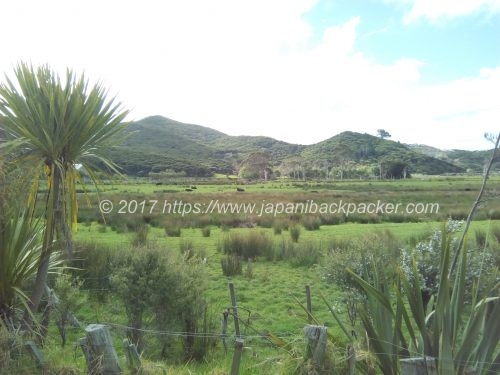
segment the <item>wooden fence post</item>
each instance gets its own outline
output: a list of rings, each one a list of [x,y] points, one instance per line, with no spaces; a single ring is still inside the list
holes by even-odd
[[[39,369],[43,369],[45,367],[46,363],[43,354],[39,349],[36,344],[32,341],[28,341],[24,344],[26,349],[35,360],[36,364]]]
[[[97,324],[90,324],[85,329],[86,333],[86,337],[79,340],[79,343],[84,353],[87,363],[89,374],[110,375],[121,374],[121,368],[120,368],[117,355],[112,343],[111,337],[105,325]]]
[[[224,354],[227,354],[227,340],[226,342],[227,337],[228,319],[229,313],[229,309],[223,311],[223,319],[221,323],[221,336],[224,348]]]
[[[400,360],[401,370],[401,375],[437,375],[437,369],[436,365],[435,358],[429,357],[425,358],[421,357],[414,358],[406,358]]]
[[[242,352],[244,344],[244,340],[241,337],[240,329],[239,324],[238,310],[237,306],[235,288],[233,282],[229,283],[229,287],[234,318],[236,339],[235,343],[235,347],[231,369],[230,375],[239,375],[239,370]]]
[[[356,355],[354,347],[352,345],[348,345],[347,350],[347,357],[348,369],[348,373],[349,375],[353,375],[355,374],[356,360]]]
[[[308,356],[312,357],[312,361],[315,369],[320,370],[323,368],[327,342],[327,327],[323,326],[311,325],[307,325],[304,329],[305,336],[308,340]]]
[[[141,367],[141,363],[140,356],[135,345],[131,343],[129,339],[124,339],[123,342],[123,346],[125,354],[127,359],[127,363],[130,370],[135,371],[136,371]]]

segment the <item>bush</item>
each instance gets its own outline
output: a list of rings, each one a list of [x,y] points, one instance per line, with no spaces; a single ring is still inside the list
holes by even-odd
[[[249,258],[246,265],[244,274],[245,278],[250,279],[254,278],[253,277],[253,262]]]
[[[183,239],[179,244],[180,251],[182,256],[183,256],[183,259],[188,260],[194,258],[203,259],[206,257],[206,253],[205,249],[199,249],[195,248],[192,240],[188,239]]]
[[[174,227],[168,226],[166,227],[165,228],[165,232],[167,236],[172,237],[180,237],[181,235],[181,228],[177,226]]]
[[[497,242],[500,243],[500,226],[495,226],[494,228],[493,226],[492,233],[494,237],[495,237]]]
[[[275,221],[275,219],[273,216],[269,215],[265,215],[258,217],[256,221],[258,226],[262,228],[272,228]]]
[[[289,228],[290,235],[293,242],[297,243],[299,239],[301,231],[299,226],[295,225],[294,225]]]
[[[306,230],[312,231],[315,230],[319,230],[320,228],[321,222],[320,218],[313,216],[307,216],[302,220],[302,224]]]
[[[221,259],[221,263],[222,271],[224,276],[233,276],[242,274],[242,265],[239,256],[234,254],[228,254],[226,257]]]
[[[263,232],[259,231],[259,232],[253,230],[244,234],[236,232],[231,233],[222,240],[222,249],[225,254],[234,254],[246,259],[253,259],[273,251],[273,240]]]
[[[73,314],[78,312],[78,310],[86,303],[86,298],[81,290],[82,282],[79,278],[75,278],[68,274],[64,273],[59,273],[55,281],[54,290],[59,300],[55,312],[56,313],[57,325],[61,338],[61,344],[63,348],[66,343],[66,326],[69,324],[78,327],[78,325]]]
[[[205,227],[201,229],[202,236],[207,238],[210,237],[211,233],[211,231],[210,227]]]
[[[135,233],[133,238],[132,241],[132,245],[137,247],[138,246],[144,246],[146,245],[149,232],[149,225],[145,223],[140,223],[135,229]]]
[[[89,296],[104,304],[111,291],[111,286],[110,277],[115,261],[115,252],[111,247],[91,242],[77,242],[75,245],[75,256],[71,262],[73,269],[69,269],[75,277],[79,277],[83,283],[83,288],[89,290]]]
[[[370,279],[372,275],[370,273],[375,264],[377,269],[383,270],[387,275],[387,279],[390,280],[394,277],[399,264],[400,244],[389,231],[368,234],[361,238],[356,240],[345,241],[333,241],[328,245],[324,263],[323,274],[326,280],[336,284],[349,293],[360,291],[359,286],[351,274],[346,269],[350,269],[356,274]]]
[[[310,267],[319,264],[321,260],[322,256],[322,248],[320,243],[311,241],[300,244],[290,242],[285,253],[286,255],[286,259],[292,266],[297,267]]]
[[[282,232],[283,228],[281,224],[276,222],[273,226],[273,233],[276,235],[280,235]]]
[[[408,274],[410,273],[411,262],[411,258],[415,259],[418,271],[421,277],[422,292],[429,298],[436,293],[439,287],[439,279],[440,265],[439,261],[444,239],[448,239],[451,243],[452,249],[456,248],[457,240],[455,233],[462,231],[463,221],[454,220],[450,218],[442,230],[437,230],[429,237],[425,240],[420,242],[412,249],[403,249],[401,256],[402,269]],[[480,230],[476,231],[476,243],[474,247],[467,248],[467,272],[465,280],[466,284],[466,297],[470,298],[471,294],[475,288],[476,283],[481,279],[480,287],[480,297],[484,296],[481,293],[490,289],[495,283],[494,276],[494,258],[490,250],[486,245],[486,233]]]
[[[486,231],[480,229],[476,229],[475,232],[475,238],[476,246],[480,249],[482,249],[486,247],[487,237],[487,235]]]
[[[196,334],[206,318],[206,302],[201,298],[205,285],[205,274],[199,261],[177,261],[170,259],[162,249],[150,248],[143,248],[139,251],[133,250],[122,253],[113,270],[112,283],[117,295],[122,302],[128,319],[128,325],[134,329],[129,332],[129,338],[141,351],[144,346],[142,330],[148,328],[143,317],[148,316],[152,317],[151,324],[154,329],[162,331],[174,331],[187,333],[182,339],[180,349],[183,353],[182,357],[187,360],[201,360],[200,356],[204,356],[208,351],[197,348],[197,341]],[[161,336],[159,339],[162,346],[162,358],[174,352],[164,349],[172,344],[169,337]]]
[[[194,246],[192,240],[188,239],[183,239],[179,244],[180,251],[183,256],[190,258],[193,256],[194,256]]]
[[[22,335],[17,332],[11,332],[4,327],[3,322],[0,325],[0,374],[33,374],[37,366],[37,364],[33,356],[29,355],[27,350],[26,350]]]

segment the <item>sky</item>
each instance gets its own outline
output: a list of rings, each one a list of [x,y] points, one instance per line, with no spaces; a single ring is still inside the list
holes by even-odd
[[[378,129],[384,129],[392,135],[391,139],[402,143],[423,144],[444,149],[488,149],[493,145],[484,139],[484,132],[496,133],[500,132],[500,0],[135,0],[17,0],[3,2],[0,15],[0,32],[2,43],[0,54],[0,78],[11,77],[16,64],[23,61],[36,65],[47,64],[62,75],[69,68],[84,74],[92,82],[101,82],[130,112],[130,121],[158,114],[182,122],[207,126],[231,135],[262,135],[293,143],[308,144],[319,142],[347,130],[376,135]]]

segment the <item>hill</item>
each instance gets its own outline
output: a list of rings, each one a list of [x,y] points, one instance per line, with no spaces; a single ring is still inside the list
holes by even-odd
[[[401,172],[405,175],[413,173],[432,174],[460,173],[472,168],[477,169],[483,152],[478,152],[477,157],[473,158],[465,151],[441,152],[436,149],[433,155],[422,147],[411,146],[365,134],[350,132],[344,132],[324,141],[309,146],[293,144],[262,136],[230,136],[219,131],[198,125],[181,123],[161,116],[152,116],[132,123],[127,130],[128,135],[125,142],[111,151],[111,158],[124,169],[125,173],[138,176],[146,176],[152,173],[168,173],[181,175],[202,177],[218,173],[231,174],[236,173],[251,160],[255,160],[255,153],[265,154],[266,167],[271,172],[291,174],[290,165],[300,165],[303,175],[314,175],[313,170],[324,168],[328,176],[335,168],[340,169],[341,174],[351,169],[364,170],[366,175],[382,175],[386,177],[400,177]]]
[[[362,134],[348,131],[335,136],[329,139],[308,147],[301,153],[305,158],[311,160],[321,160],[326,163],[339,164],[349,161],[359,164],[366,165],[375,165],[385,170],[386,174],[382,173],[384,178],[399,177],[400,173],[436,174],[457,173],[464,172],[463,168],[450,162],[446,161],[414,151],[406,145],[396,142],[366,134]]]
[[[160,116],[152,116],[132,123],[127,130],[127,137],[124,143],[111,151],[111,158],[128,174],[140,176],[146,176],[151,172],[155,173],[168,170],[187,175],[200,177],[212,175],[214,172],[227,174],[231,174],[236,172],[240,163],[253,152],[261,151],[269,153],[273,161],[277,163],[290,154],[301,150],[304,146],[290,144],[267,137],[257,136],[231,136],[210,128],[192,124],[183,123]]]
[[[413,150],[417,152],[443,160],[459,166],[469,172],[482,173],[484,165],[489,158],[491,153],[489,150],[475,151],[461,150],[442,150],[423,145],[407,145]]]

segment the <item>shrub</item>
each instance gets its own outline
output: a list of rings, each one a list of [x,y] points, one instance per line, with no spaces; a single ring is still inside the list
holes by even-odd
[[[319,264],[321,260],[322,256],[322,248],[320,243],[312,241],[308,241],[301,244],[294,243],[290,243],[287,248],[286,255],[286,259],[292,266],[297,267],[310,267]]]
[[[168,226],[166,227],[165,228],[165,232],[167,236],[172,237],[180,237],[181,235],[181,228],[177,226]]]
[[[224,276],[233,276],[242,274],[242,265],[239,256],[234,254],[228,254],[226,257],[221,259],[221,263],[222,271]]]
[[[187,257],[190,258],[193,256],[194,256],[194,246],[192,240],[188,239],[183,239],[179,244],[180,251],[182,255]]]
[[[322,215],[320,218],[322,226],[323,225],[337,225],[342,223],[345,222],[345,217],[343,216],[336,215],[330,214],[332,215]]]
[[[281,223],[275,222],[273,226],[273,233],[276,235],[280,235],[282,232],[283,228]]]
[[[338,285],[348,293],[355,292],[360,290],[351,273],[346,270],[349,269],[357,275],[362,275],[368,278],[372,276],[370,272],[374,263],[380,270],[386,271],[388,280],[392,279],[399,262],[400,244],[394,237],[391,232],[387,231],[368,234],[357,240],[343,241],[333,241],[329,244],[324,263],[323,274],[326,280]]]
[[[454,220],[450,218],[442,230],[437,230],[427,239],[418,243],[413,249],[403,249],[401,253],[401,262],[403,271],[408,275],[411,270],[411,258],[415,259],[418,271],[421,278],[422,292],[426,299],[435,294],[438,290],[440,281],[439,277],[440,267],[439,261],[444,239],[450,237],[451,245],[452,250],[456,247],[457,240],[453,234],[462,231],[463,221]],[[481,282],[479,286],[481,293],[490,289],[496,280],[492,279],[494,263],[494,258],[490,251],[486,246],[486,233],[480,230],[476,232],[476,247],[466,249],[468,261],[467,267],[467,272],[465,276],[466,289],[466,296],[470,297],[475,285],[481,277]]]
[[[306,230],[312,231],[315,230],[319,230],[320,228],[321,222],[320,218],[313,216],[305,216],[302,221],[302,224]]]
[[[69,324],[78,325],[73,314],[77,312],[85,303],[86,299],[85,296],[81,290],[82,282],[79,278],[75,278],[68,274],[64,273],[59,273],[55,281],[54,290],[58,298],[58,303],[55,312],[56,312],[57,326],[62,340],[61,345],[64,347],[66,343],[66,326]]]
[[[250,258],[247,262],[244,273],[245,278],[250,279],[254,278],[253,277],[253,264],[251,259]]]
[[[201,230],[202,236],[207,238],[210,237],[211,233],[211,231],[210,227],[207,226],[207,227],[202,228]]]
[[[204,249],[199,249],[195,248],[192,240],[188,239],[183,239],[179,244],[180,251],[182,256],[184,260],[189,260],[193,258],[204,259],[206,256],[206,250]]]
[[[254,259],[261,255],[264,255],[272,251],[273,245],[272,239],[263,232],[259,231],[253,231],[253,230],[246,233],[232,232],[222,240],[222,249],[225,254],[234,254],[246,259]]]
[[[264,215],[259,217],[258,217],[256,221],[257,221],[257,225],[262,228],[272,228],[274,223],[275,219],[273,216],[269,215]]]
[[[78,276],[82,280],[84,289],[90,290],[89,296],[102,303],[106,301],[111,289],[110,277],[115,259],[115,254],[114,249],[104,245],[93,242],[77,242],[75,245],[75,255],[71,263],[72,269],[70,269],[74,276]]]
[[[144,246],[146,245],[149,232],[149,225],[145,223],[140,223],[135,229],[134,237],[132,239],[132,245],[137,247],[138,246]]]
[[[293,242],[298,242],[300,235],[301,231],[299,226],[295,225],[294,225],[289,228],[290,235]]]
[[[475,232],[475,238],[476,246],[480,249],[482,249],[486,247],[487,235],[486,231],[480,229],[476,229]]]
[[[23,337],[17,332],[12,332],[5,328],[2,322],[0,325],[0,374],[32,374],[37,365],[37,364],[33,356],[29,355],[25,348],[25,344],[23,342]]]
[[[497,242],[500,243],[500,226],[495,226],[494,228],[493,226],[492,233],[494,237],[495,237]]]
[[[150,248],[143,248],[139,251],[129,250],[121,254],[120,258],[115,264],[111,280],[117,295],[123,304],[128,320],[128,325],[134,329],[129,332],[129,337],[140,351],[143,347],[143,338],[142,333],[146,323],[143,317],[151,315],[153,328],[162,331],[168,330],[188,333],[182,339],[183,357],[188,360],[195,359],[196,350],[196,343],[195,334],[199,329],[200,322],[203,321],[206,305],[201,297],[205,284],[205,274],[199,261],[187,261],[179,262],[169,258],[162,249]],[[169,344],[169,338],[163,336],[159,339],[164,348]],[[162,350],[163,355],[167,355],[167,350]]]

